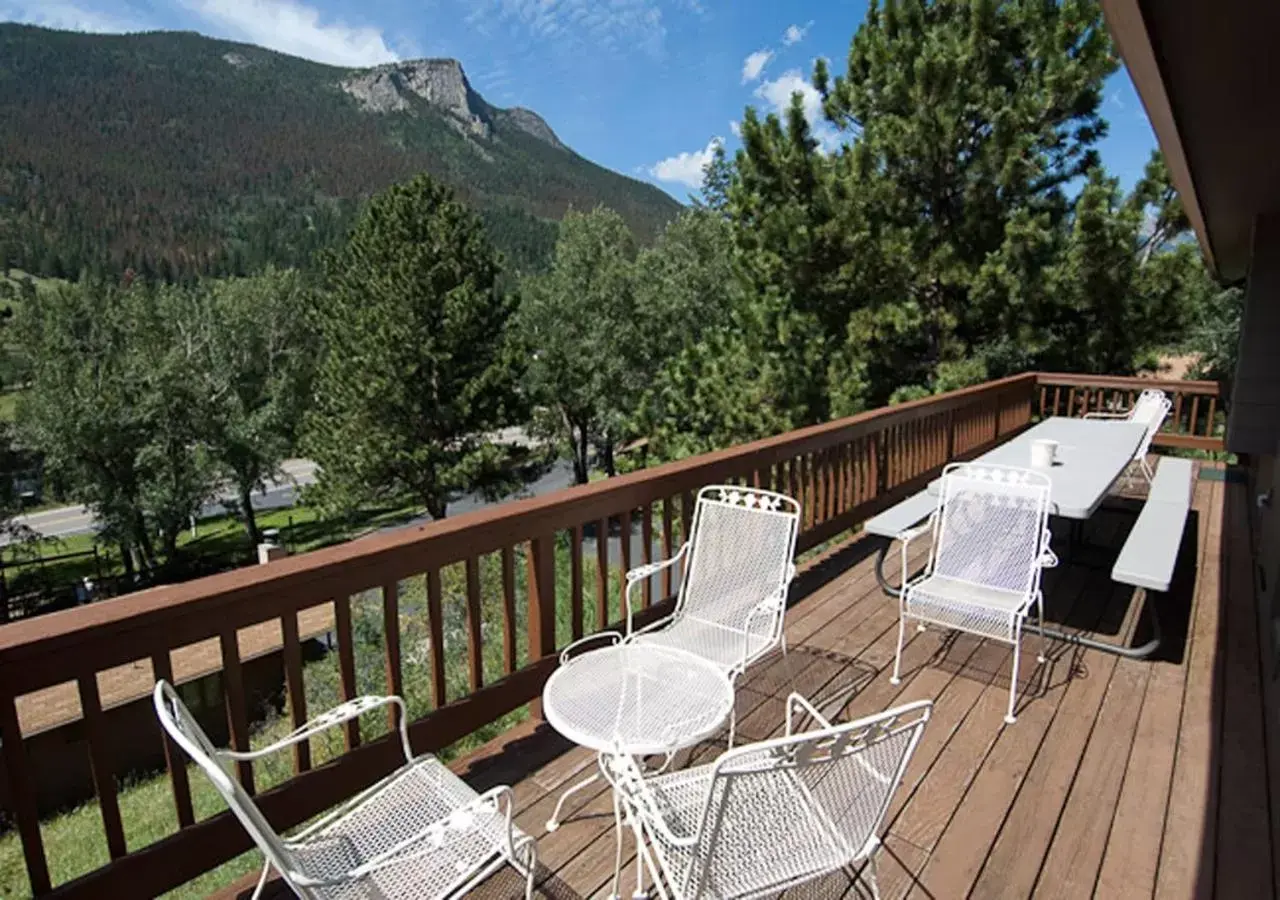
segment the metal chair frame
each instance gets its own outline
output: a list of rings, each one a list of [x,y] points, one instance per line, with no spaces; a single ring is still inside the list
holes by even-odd
[[[1140,394],[1138,399],[1130,409],[1122,411],[1097,411],[1086,413],[1084,418],[1099,420],[1115,420],[1137,422],[1147,426],[1144,436],[1135,452],[1132,462],[1142,473],[1149,483],[1154,479],[1154,472],[1147,460],[1147,455],[1154,437],[1160,430],[1172,407],[1172,402],[1164,392],[1156,389],[1147,389]]]
[[[1042,595],[1040,580],[1042,569],[1057,566],[1058,560],[1049,547],[1051,537],[1048,525],[1051,481],[1046,474],[1034,470],[977,463],[956,463],[944,468],[936,509],[924,523],[899,534],[903,587],[899,595],[899,631],[891,683],[901,683],[900,665],[907,621],[935,624],[1011,644],[1014,652],[1006,723],[1014,722],[1023,625],[1033,605],[1037,608],[1041,648],[1036,661],[1046,662]],[[1023,547],[1029,552],[1009,560],[1006,580],[1020,583],[998,585],[982,559],[975,558],[965,576],[937,574],[940,555],[950,550],[948,543],[978,533],[996,542],[1002,538],[999,510],[1020,506],[1032,516],[1028,527],[1036,529],[1034,538]],[[911,580],[907,562],[910,542],[926,532],[932,533],[932,543],[926,567]],[[978,516],[986,514],[986,521],[955,522],[958,493],[988,497]],[[975,555],[992,550],[991,543],[974,542]],[[990,533],[976,531],[985,525]]]
[[[677,646],[716,661],[733,683],[750,665],[776,649],[786,652],[783,628],[789,586],[795,575],[794,556],[800,516],[800,504],[789,496],[771,491],[727,485],[710,485],[699,490],[687,540],[671,558],[633,568],[625,574],[626,632],[602,631],[569,644],[561,653],[561,664],[569,664],[574,654],[584,646],[597,641],[653,643]],[[710,564],[698,554],[699,539],[707,533],[710,514],[728,509],[777,520],[786,530],[777,561],[768,560],[757,596],[753,594],[741,628],[730,627],[715,618],[720,595],[702,596],[702,568]],[[683,562],[675,607],[671,615],[636,630],[633,624],[633,591],[646,581],[667,568]],[[697,628],[697,633],[724,641],[741,641],[741,653],[714,657],[706,647],[675,642]],[[736,716],[730,713],[729,746],[733,745],[736,729]]]
[[[532,840],[512,824],[513,798],[511,788],[502,785],[479,795],[430,754],[413,757],[407,730],[407,715],[402,697],[361,696],[316,717],[278,741],[253,751],[217,750],[170,683],[160,679],[154,688],[153,701],[162,727],[204,772],[266,857],[253,899],[259,898],[273,867],[296,895],[304,900],[352,896],[347,892],[368,883],[379,897],[445,898],[462,897],[506,863],[525,877],[525,896],[531,898],[537,853]],[[315,735],[390,704],[398,709],[399,737],[406,761],[402,767],[286,839],[279,836],[229,769],[231,764],[255,760],[291,748]],[[342,830],[387,791],[413,791],[400,785],[412,778],[440,786],[439,794],[427,798],[420,790],[398,797],[400,820],[412,811],[412,800],[444,802],[467,798],[450,808],[449,814],[408,832],[360,863],[337,874],[318,875],[307,871],[306,856],[345,851],[346,856],[360,856],[352,841]],[[498,833],[489,854],[458,872],[442,890],[429,890],[415,880],[412,868],[408,872],[410,887],[404,894],[388,894],[376,881],[394,867],[411,867],[435,855],[453,851],[459,842],[480,835],[483,843]],[[406,870],[398,868],[396,881],[404,883]]]
[[[931,713],[932,701],[919,701],[843,724],[833,724],[802,696],[793,692],[787,699],[785,736],[728,750],[713,763],[672,773],[647,772],[629,755],[601,756],[601,772],[614,788],[620,861],[623,820],[631,825],[638,851],[636,896],[643,895],[646,870],[663,900],[734,899],[766,896],[843,869],[863,878],[879,898],[876,870],[882,822]],[[776,846],[792,847],[783,866],[753,865],[749,858]],[[797,713],[814,721],[815,730],[798,732]],[[879,760],[878,746],[895,741]],[[758,840],[742,840],[758,832]],[[613,896],[619,891],[615,874]]]

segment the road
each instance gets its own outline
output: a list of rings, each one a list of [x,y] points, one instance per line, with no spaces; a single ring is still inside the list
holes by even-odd
[[[61,537],[94,532],[97,526],[90,511],[80,504],[41,511],[15,517],[15,522],[26,526],[45,537]],[[293,506],[297,502],[298,489],[315,481],[316,464],[308,460],[294,459],[282,463],[283,478],[270,480],[265,491],[255,493],[252,501],[255,509],[268,510]],[[227,509],[217,501],[205,505],[200,512],[200,519],[227,514]],[[223,498],[231,500],[232,494],[227,493]],[[0,546],[8,541],[0,537]]]
[[[265,492],[254,493],[253,502],[255,509],[265,510],[289,507],[296,503],[299,488],[315,482],[316,464],[308,460],[294,459],[283,463],[284,477],[269,483]],[[47,537],[66,536],[93,532],[97,527],[92,515],[85,507],[76,505],[52,509],[17,517],[18,521]],[[571,487],[573,483],[572,465],[567,461],[559,460],[538,479],[511,495],[495,502],[505,502],[522,497],[537,496]],[[448,515],[455,516],[493,504],[476,493],[456,499],[448,505]],[[630,559],[637,565],[643,558],[643,544],[637,523],[633,523],[633,532],[630,537]],[[607,555],[612,564],[619,564],[622,558],[620,534],[610,534]],[[227,514],[227,510],[218,502],[207,504],[201,511],[201,518]],[[595,557],[595,536],[589,531],[583,542],[584,555],[589,559]],[[387,531],[410,527],[429,520],[426,515],[407,523],[400,523],[381,529]],[[652,549],[652,559],[662,559],[662,549],[656,540]],[[7,543],[7,538],[0,536],[0,547]],[[675,578],[680,579],[680,568],[675,568]],[[660,576],[654,576],[655,590]]]
[[[315,482],[316,463],[303,459],[292,459],[282,463],[284,477],[268,482],[266,491],[254,493],[252,501],[255,510],[268,510],[292,507],[298,500],[299,489]],[[15,522],[27,526],[44,537],[63,537],[94,532],[97,526],[90,511],[80,505],[70,505],[15,517]],[[540,478],[505,500],[528,496],[535,496],[572,486],[572,467],[566,462],[557,462]],[[491,505],[489,501],[476,493],[456,499],[448,505],[448,514],[453,516]],[[214,501],[201,509],[200,519],[224,515],[229,511],[221,503]],[[0,547],[9,541],[0,536]],[[227,493],[224,497],[229,500],[234,495]]]

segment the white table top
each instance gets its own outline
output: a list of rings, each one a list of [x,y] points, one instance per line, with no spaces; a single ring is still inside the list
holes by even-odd
[[[639,755],[667,753],[691,746],[717,732],[727,720],[734,703],[733,685],[717,666],[697,656],[677,649],[650,645],[621,644],[584,653],[553,672],[543,690],[543,713],[550,724],[565,737],[591,750]]]
[[[1033,441],[1047,439],[1059,442],[1056,463],[1045,472],[1051,477],[1051,514],[1074,519],[1087,519],[1096,511],[1111,487],[1132,459],[1145,433],[1145,426],[1140,423],[1060,417],[1051,417],[1028,429],[1010,441],[979,457],[975,462],[1029,468],[1031,464],[1031,445]],[[940,478],[929,485],[929,492],[936,495],[940,487]]]

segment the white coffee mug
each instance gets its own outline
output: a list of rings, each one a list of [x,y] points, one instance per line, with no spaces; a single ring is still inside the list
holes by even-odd
[[[1054,463],[1059,442],[1047,439],[1041,439],[1031,442],[1031,467],[1036,468],[1050,468]]]

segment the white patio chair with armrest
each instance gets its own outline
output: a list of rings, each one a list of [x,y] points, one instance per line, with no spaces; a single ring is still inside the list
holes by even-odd
[[[635,833],[639,854],[661,896],[670,900],[752,898],[772,894],[834,872],[865,867],[865,878],[877,898],[876,865],[883,819],[931,712],[931,701],[919,701],[841,725],[829,722],[802,696],[792,693],[787,702],[785,736],[729,750],[712,763],[674,772],[649,775],[629,756],[602,759],[602,767],[614,790],[619,818],[623,810]],[[806,714],[817,728],[799,732],[797,714]],[[643,891],[642,872],[637,872],[637,896]]]
[[[1037,607],[1041,640],[1040,664],[1044,662],[1043,596],[1039,585],[1042,569],[1058,565],[1049,545],[1048,515],[1051,482],[1047,474],[1029,469],[961,462],[945,467],[935,511],[925,523],[900,534],[904,586],[899,598],[900,620],[892,683],[899,684],[901,657],[907,619],[934,624],[1011,644],[1014,649],[1007,722],[1013,724],[1023,625],[1033,605]],[[909,542],[927,531],[932,533],[932,545],[925,568],[914,580],[908,581],[907,559]]]
[[[1172,402],[1164,392],[1156,389],[1147,389],[1142,392],[1131,409],[1123,411],[1098,411],[1087,413],[1083,417],[1087,419],[1131,421],[1144,425],[1146,429],[1143,438],[1134,454],[1133,463],[1149,482],[1154,478],[1154,473],[1147,461],[1147,455],[1152,442],[1172,408]]]
[[[713,661],[734,681],[754,662],[775,649],[785,652],[783,628],[788,587],[795,574],[794,558],[801,506],[791,497],[766,490],[714,484],[699,490],[688,538],[672,558],[631,569],[626,575],[626,635],[603,631],[570,644],[561,654],[561,664],[568,663],[579,646],[601,639],[672,646]],[[671,615],[639,629],[633,628],[632,591],[650,577],[679,562],[684,562],[675,608]],[[729,745],[733,745],[737,716],[730,714]]]
[[[504,785],[479,795],[429,753],[413,758],[408,740],[405,708],[401,697],[358,697],[322,714],[280,740],[258,750],[243,752],[216,749],[171,685],[162,679],[156,683],[152,700],[164,730],[199,765],[265,856],[265,863],[253,897],[258,898],[273,867],[298,897],[308,900],[345,900],[360,897],[424,900],[461,897],[507,862],[525,877],[525,898],[531,896],[536,857],[533,841],[512,825],[512,790]],[[399,710],[399,736],[405,756],[404,766],[290,837],[279,836],[228,768],[233,762],[253,760],[287,749],[325,730],[390,704]]]

